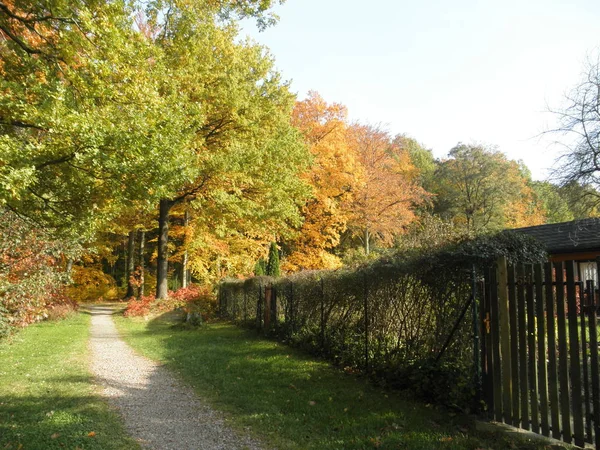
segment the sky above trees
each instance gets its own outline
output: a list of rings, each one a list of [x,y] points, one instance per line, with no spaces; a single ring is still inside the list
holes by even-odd
[[[368,6],[355,0],[290,0],[275,9],[281,22],[259,34],[253,23],[244,26],[244,32],[269,47],[284,78],[292,80],[292,89],[302,100],[310,90],[316,90],[329,101],[342,103],[348,107],[350,119],[384,124],[392,134],[406,133],[433,150],[435,156],[442,157],[459,142],[495,145],[511,159],[522,159],[531,170],[534,179],[544,179],[560,148],[551,144],[558,136],[538,138],[538,134],[553,127],[554,117],[547,113],[548,107],[561,108],[565,92],[579,80],[586,58],[597,54],[598,45],[597,24],[600,17],[600,3],[592,0],[522,2],[513,0],[498,3],[461,0],[449,4],[441,0],[426,2],[404,2],[381,0]]]

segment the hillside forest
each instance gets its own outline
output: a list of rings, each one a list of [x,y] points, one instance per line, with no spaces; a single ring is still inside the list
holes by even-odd
[[[425,252],[440,245],[506,229],[566,221],[597,214],[595,185],[582,179],[534,181],[523,162],[511,160],[491,144],[459,142],[439,159],[415,137],[391,134],[382,124],[349,121],[346,106],[313,92],[298,99],[266,48],[239,36],[239,20],[252,18],[260,29],[275,24],[271,0],[113,2],[73,0],[50,0],[41,3],[24,0],[0,0],[0,232],[0,332],[45,318],[52,307],[73,302],[155,295],[158,300],[192,283],[210,286],[224,277],[243,277],[264,271],[269,252],[275,250],[283,273],[352,266],[394,251]]]

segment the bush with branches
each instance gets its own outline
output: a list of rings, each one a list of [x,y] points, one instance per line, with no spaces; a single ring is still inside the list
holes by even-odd
[[[542,246],[528,236],[508,232],[461,242],[424,253],[400,253],[382,258],[351,270],[319,271],[300,272],[284,278],[255,277],[244,280],[225,279],[220,285],[219,301],[222,314],[236,322],[264,328],[265,309],[269,307],[265,301],[264,288],[270,286],[276,298],[277,307],[267,332],[286,342],[326,357],[350,372],[363,372],[387,385],[410,389],[428,399],[464,408],[471,407],[473,383],[472,321],[460,317],[471,296],[473,268],[491,267],[499,256],[505,256],[509,262],[537,262],[545,260],[546,254]],[[459,325],[449,347],[444,352],[442,358],[437,358],[457,321]]]

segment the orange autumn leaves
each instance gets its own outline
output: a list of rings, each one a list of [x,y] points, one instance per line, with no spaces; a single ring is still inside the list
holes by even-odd
[[[313,188],[313,197],[303,206],[304,223],[295,241],[291,243],[292,250],[286,261],[287,270],[334,268],[341,266],[340,259],[331,252],[338,245],[343,234],[356,236],[362,243],[367,252],[373,239],[389,245],[396,231],[414,219],[413,208],[427,199],[427,194],[415,181],[418,172],[412,164],[409,155],[393,142],[390,135],[376,126],[348,123],[346,107],[339,104],[327,104],[316,92],[310,92],[307,99],[297,103],[293,113],[293,123],[302,132],[313,157],[313,162],[309,170],[302,176]]]

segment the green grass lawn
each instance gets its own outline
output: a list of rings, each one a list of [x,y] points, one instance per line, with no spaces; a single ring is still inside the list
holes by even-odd
[[[43,323],[31,326],[21,331],[9,342],[0,342],[0,449],[12,450],[47,449],[138,449],[137,443],[126,436],[119,418],[98,395],[91,376],[88,371],[88,351],[87,346],[90,315],[83,312],[63,321]]]
[[[146,356],[163,362],[197,390],[199,394],[216,408],[224,411],[229,421],[238,429],[249,429],[264,442],[281,449],[355,449],[370,448],[393,449],[544,449],[545,445],[499,434],[476,431],[473,423],[463,417],[412,401],[407,394],[386,392],[355,376],[346,374],[324,362],[272,341],[258,338],[255,333],[227,324],[217,323],[195,330],[174,324],[173,314],[149,321],[116,317],[117,324],[126,341]]]

